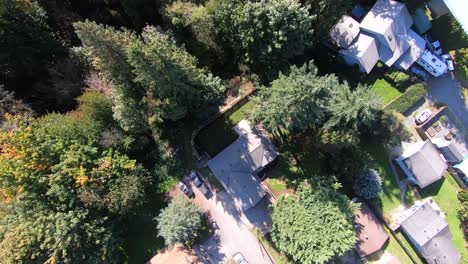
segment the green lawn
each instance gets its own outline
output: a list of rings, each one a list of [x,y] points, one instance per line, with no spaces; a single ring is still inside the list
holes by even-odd
[[[419,191],[422,198],[432,196],[436,202],[447,215],[445,220],[449,223],[450,230],[453,235],[453,242],[455,246],[459,251],[462,255],[463,259],[467,262],[461,262],[464,263],[468,263],[468,257],[468,253],[464,246],[465,242],[462,229],[461,230],[460,221],[457,215],[457,211],[460,205],[458,201],[456,191],[459,188],[450,175],[446,175],[446,177],[439,181]]]
[[[393,256],[397,257],[401,264],[402,263],[413,263],[409,257],[399,243],[391,236],[390,232],[386,229],[387,232],[389,236],[389,239],[382,249],[383,250]],[[368,257],[369,263],[377,264],[379,261],[378,262],[379,256],[377,255],[372,255]],[[418,262],[417,264],[422,264],[422,262]],[[419,261],[419,258],[415,259]]]
[[[409,241],[403,233],[396,231],[398,232],[395,232],[396,235],[404,246],[410,253],[414,260],[416,260],[417,264],[423,264],[422,260],[421,259]],[[405,254],[406,256],[406,252],[404,252]],[[407,262],[403,262],[401,263],[405,263]],[[410,263],[409,261],[408,263]]]
[[[265,181],[269,188],[271,188],[271,191],[275,192],[279,192],[284,191],[287,187],[284,183],[284,182],[279,179],[275,178],[269,178],[265,180]]]
[[[255,234],[258,239],[263,246],[268,252],[268,253],[273,259],[276,264],[292,264],[285,255],[276,250],[272,243],[263,236],[260,232],[255,229],[250,231],[254,234]]]
[[[379,174],[382,180],[382,187],[383,191],[380,193],[379,198],[376,202],[376,206],[380,207],[385,218],[385,216],[392,210],[396,208],[400,205],[400,190],[389,163],[388,156],[389,158],[389,150],[382,145],[378,145],[370,143],[363,142],[361,145],[362,148],[368,152],[371,156],[373,160],[373,167]]]
[[[242,106],[231,114],[229,116],[223,115],[199,132],[196,138],[196,144],[202,151],[206,151],[211,157],[213,157],[237,139],[239,137],[233,129],[233,128],[237,123],[243,119],[247,118],[247,113],[253,109],[253,103],[249,101]]]
[[[384,105],[388,104],[390,102],[397,97],[401,95],[401,92],[399,91],[384,79],[377,79],[373,85],[372,84],[371,91],[378,95],[381,99]]]

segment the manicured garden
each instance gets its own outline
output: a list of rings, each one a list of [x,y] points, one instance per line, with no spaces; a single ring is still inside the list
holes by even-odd
[[[420,83],[418,83],[409,87],[401,96],[397,98],[385,107],[386,110],[393,110],[398,112],[403,113],[409,109],[422,99],[425,96],[426,92],[424,85]]]
[[[393,100],[402,94],[402,93],[395,88],[390,83],[383,79],[377,79],[373,85],[372,84],[371,91],[373,92],[380,98],[381,98],[383,104],[386,105]]]

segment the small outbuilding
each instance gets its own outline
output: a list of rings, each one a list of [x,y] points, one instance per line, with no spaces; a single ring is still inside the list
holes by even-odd
[[[372,254],[380,250],[384,246],[388,239],[388,235],[383,226],[376,217],[370,209],[365,202],[359,200],[355,201],[361,203],[361,209],[355,214],[354,219],[354,224],[356,228],[358,241],[355,248],[360,257],[363,258]]]
[[[428,140],[422,141],[409,145],[404,152],[396,161],[403,171],[413,183],[418,185],[420,188],[424,188],[429,185],[441,179],[448,166],[439,152],[432,143],[431,141]]]

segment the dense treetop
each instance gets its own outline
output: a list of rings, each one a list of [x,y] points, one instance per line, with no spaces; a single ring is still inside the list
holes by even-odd
[[[276,246],[282,251],[289,255],[295,261],[301,263],[326,263],[336,256],[342,255],[354,247],[356,240],[355,230],[352,224],[353,213],[350,207],[350,201],[346,196],[329,187],[312,186],[305,182],[299,186],[296,195],[290,196],[281,196],[273,206],[272,211],[272,229],[271,233],[272,239]]]

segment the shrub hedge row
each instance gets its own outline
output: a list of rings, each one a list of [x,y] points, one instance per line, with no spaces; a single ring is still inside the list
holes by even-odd
[[[387,110],[393,110],[398,112],[403,113],[406,111],[415,104],[421,99],[423,98],[426,92],[424,85],[422,83],[418,83],[409,87],[406,91],[406,92],[388,104],[385,108]]]

